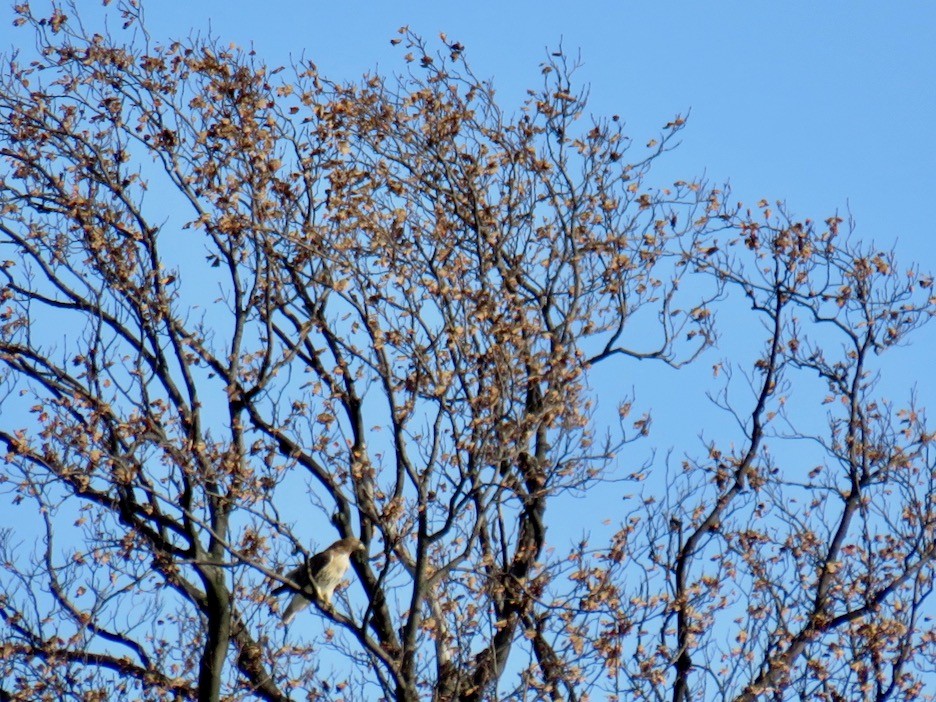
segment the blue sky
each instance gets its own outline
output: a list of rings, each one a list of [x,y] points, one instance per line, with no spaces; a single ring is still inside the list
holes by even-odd
[[[210,0],[145,2],[147,23],[155,41],[209,32],[222,40],[253,48],[273,66],[303,54],[332,79],[355,79],[368,70],[400,71],[402,50],[389,44],[402,24],[432,40],[442,31],[467,47],[467,55],[478,75],[492,77],[503,105],[515,107],[540,80],[538,65],[560,41],[568,52],[581,52],[583,66],[577,77],[591,88],[590,109],[597,115],[621,114],[637,144],[647,141],[676,114],[691,114],[679,148],[660,163],[655,176],[672,180],[705,174],[711,182],[729,181],[738,200],[782,199],[796,215],[820,220],[848,209],[857,221],[857,236],[885,248],[896,247],[900,262],[936,271],[936,229],[931,212],[936,182],[936,5],[920,2],[883,3],[834,1],[769,3],[734,0],[713,3],[597,2],[560,3],[552,0],[503,2],[349,2]],[[936,342],[936,324],[916,335],[913,347],[889,353],[896,399],[915,383],[925,404],[936,407],[936,374],[929,370]],[[660,444],[688,447],[699,428],[680,421],[678,410],[669,424],[658,424]],[[25,36],[0,22],[0,48]],[[705,360],[705,368],[733,351],[724,347]],[[100,3],[81,0],[80,11],[96,14]],[[700,377],[696,411],[707,408]],[[685,384],[690,379],[682,375],[662,382]]]
[[[479,75],[493,77],[503,103],[514,106],[539,79],[538,64],[560,41],[569,52],[582,51],[581,80],[591,85],[591,108],[596,115],[621,114],[637,143],[651,138],[674,115],[692,110],[681,147],[665,161],[675,178],[705,173],[714,182],[730,179],[734,192],[745,201],[785,199],[795,213],[819,219],[848,207],[857,220],[859,237],[888,247],[896,243],[901,260],[936,269],[936,230],[929,207],[936,185],[936,5],[922,2],[877,3],[864,0],[772,3],[734,0],[712,3],[596,2],[560,3],[553,0],[502,2],[353,2],[210,0],[145,2],[147,22],[155,40],[209,31],[223,40],[254,48],[273,65],[304,53],[329,77],[352,79],[373,68],[388,72],[400,69],[402,52],[388,43],[402,24],[432,39],[441,31],[466,45],[469,59]],[[0,24],[0,49],[24,38],[4,20]],[[98,2],[81,0],[81,12],[96,13]]]
[[[402,24],[431,39],[443,31],[466,46],[468,58],[480,76],[492,76],[504,105],[517,105],[540,80],[538,64],[560,41],[568,52],[580,51],[584,65],[578,77],[591,86],[590,106],[595,115],[621,114],[638,144],[649,139],[676,114],[691,111],[681,146],[662,163],[664,177],[689,178],[704,173],[714,182],[729,180],[737,197],[752,204],[761,198],[785,200],[795,214],[820,220],[848,209],[857,221],[857,236],[885,248],[896,246],[900,261],[936,270],[936,226],[932,216],[936,171],[936,5],[920,2],[881,3],[865,2],[645,2],[403,2],[395,3],[210,0],[187,2],[164,0],[147,4],[147,19],[155,38],[184,35],[195,29],[250,47],[274,65],[304,53],[329,77],[352,79],[373,68],[389,73],[401,69],[401,51],[388,43]],[[936,374],[919,373],[936,346],[936,331],[931,324],[906,352],[906,375],[896,386],[920,382],[921,395],[936,406]]]
[[[936,3],[821,0],[690,2],[503,1],[499,2],[355,2],[207,0],[149,0],[146,13],[151,34],[156,41],[209,31],[220,39],[252,47],[274,66],[304,53],[331,79],[354,79],[367,70],[399,71],[403,52],[389,44],[402,24],[433,40],[441,30],[467,47],[467,57],[478,75],[492,77],[505,106],[516,106],[540,80],[538,65],[560,41],[568,52],[582,51],[579,79],[591,87],[590,109],[597,115],[620,114],[637,144],[652,138],[676,114],[692,113],[680,147],[661,164],[664,177],[688,179],[703,173],[713,182],[730,181],[736,197],[752,204],[762,198],[785,200],[794,214],[819,220],[848,208],[857,221],[857,235],[884,248],[896,247],[899,260],[936,273],[936,31]],[[710,425],[703,388],[711,386],[711,364],[732,352],[724,347],[707,358],[696,375],[660,373],[634,380],[639,402],[655,404],[654,446],[676,446],[674,466],[685,451],[697,452],[696,435]],[[921,399],[936,413],[936,374],[931,370],[936,342],[936,323],[916,335],[913,347],[889,354],[896,400],[912,385],[918,385]],[[11,27],[12,12],[0,13],[0,51],[25,37]],[[94,0],[78,0],[83,10],[96,11]],[[617,509],[618,491],[607,503]]]
[[[936,229],[932,213],[936,179],[936,4],[917,2],[883,3],[838,1],[769,3],[734,0],[727,2],[514,2],[247,2],[239,0],[164,1],[148,4],[147,20],[156,39],[209,30],[220,39],[255,48],[269,63],[283,63],[303,53],[332,79],[353,79],[375,67],[382,72],[401,71],[403,51],[388,42],[402,24],[432,40],[441,32],[467,46],[467,56],[478,75],[493,78],[503,105],[520,105],[526,89],[540,84],[539,63],[560,41],[568,52],[580,52],[584,65],[577,76],[591,87],[590,109],[597,115],[621,114],[637,144],[650,139],[676,114],[692,111],[680,147],[663,161],[656,175],[674,179],[706,174],[712,182],[730,181],[735,195],[746,202],[784,199],[795,214],[819,220],[849,209],[857,221],[857,236],[885,248],[896,246],[900,261],[936,271]],[[654,407],[653,444],[661,453],[673,446],[676,465],[684,452],[698,453],[700,431],[709,437],[732,426],[704,397],[712,387],[710,365],[733,354],[730,336],[691,373],[646,367],[639,377],[618,379],[624,394],[633,382],[639,405]],[[924,403],[936,408],[936,374],[929,370],[936,343],[936,324],[917,334],[913,346],[889,353],[885,391],[899,402],[915,384]]]
[[[820,220],[848,209],[857,220],[857,236],[885,248],[896,247],[900,262],[936,271],[936,227],[932,215],[936,178],[936,5],[920,2],[883,3],[834,1],[769,3],[735,0],[712,3],[559,2],[346,2],[211,0],[146,2],[146,20],[155,41],[208,32],[223,40],[255,48],[260,56],[275,66],[303,54],[332,79],[354,79],[369,70],[400,71],[402,50],[389,44],[402,24],[432,40],[442,31],[467,47],[467,55],[478,75],[492,77],[503,105],[515,107],[540,80],[538,65],[560,41],[568,52],[580,52],[584,64],[577,77],[591,88],[590,109],[597,115],[621,114],[637,144],[647,141],[676,114],[691,114],[679,148],[662,162],[655,175],[666,179],[691,178],[703,173],[713,182],[729,181],[738,200],[782,199],[796,215]],[[923,402],[936,407],[936,375],[929,370],[936,342],[936,324],[915,336],[914,346],[891,353],[895,396],[916,383]],[[0,24],[0,48],[22,39],[6,20]],[[686,447],[682,437],[668,435],[663,424],[661,443]],[[676,415],[669,427],[697,433]],[[724,347],[705,361],[707,367],[732,351]],[[82,0],[81,11],[96,14],[99,3]],[[700,391],[698,409],[706,407]]]
[[[905,258],[936,264],[935,229],[928,204],[936,188],[936,5],[919,2],[652,2],[404,2],[394,3],[201,0],[195,3],[165,0],[147,5],[147,18],[155,37],[174,36],[209,27],[218,37],[254,47],[273,63],[304,52],[329,76],[352,78],[376,66],[388,72],[400,68],[399,53],[388,42],[403,24],[432,39],[442,30],[468,47],[468,57],[480,75],[492,76],[506,104],[520,102],[524,89],[538,83],[537,63],[561,40],[566,50],[580,51],[585,64],[579,76],[592,86],[591,106],[596,114],[618,113],[626,119],[637,142],[650,137],[676,113],[692,112],[682,146],[668,163],[683,176],[705,172],[714,180],[730,179],[736,192],[746,199],[786,199],[795,212],[818,218],[849,205],[863,238],[888,243],[897,240]]]

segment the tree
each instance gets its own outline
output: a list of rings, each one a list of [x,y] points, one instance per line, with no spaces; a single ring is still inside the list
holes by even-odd
[[[406,70],[398,79],[373,75],[351,84],[329,81],[309,62],[272,70],[252,54],[203,39],[155,44],[130,6],[120,35],[95,34],[59,9],[42,18],[23,5],[17,19],[38,42],[35,61],[9,57],[0,87],[0,214],[3,491],[22,525],[3,534],[0,670],[13,699],[415,699],[880,700],[922,699],[936,654],[929,615],[936,549],[936,467],[923,408],[886,401],[880,390],[886,354],[934,314],[930,277],[898,268],[892,254],[856,243],[836,215],[820,225],[764,203],[753,209],[732,205],[729,191],[691,180],[655,189],[649,172],[685,124],[677,117],[639,154],[618,120],[585,118],[586,95],[572,82],[576,65],[560,52],[543,65],[543,83],[513,117],[501,111],[490,84],[471,73],[461,45],[442,37],[441,52],[402,30]],[[588,384],[596,369],[656,362],[683,369],[738,324],[760,334],[759,350],[716,365],[715,403],[736,419],[735,429],[674,469],[658,459],[622,476],[618,456],[635,455],[651,424],[619,385],[597,389]],[[272,594],[303,557],[347,536],[362,540],[348,588],[283,630]],[[563,525],[562,501],[602,489],[638,492],[607,517],[614,528],[571,549],[548,535]],[[784,448],[808,444],[813,463]],[[718,310],[751,316],[723,325]],[[620,403],[615,422],[607,422],[606,404]]]

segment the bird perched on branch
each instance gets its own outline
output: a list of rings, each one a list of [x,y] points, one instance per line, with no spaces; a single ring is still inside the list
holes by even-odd
[[[272,591],[272,595],[279,595],[286,591],[294,593],[282,615],[284,623],[289,624],[297,613],[312,603],[311,594],[322,606],[331,607],[331,596],[350,566],[350,557],[353,552],[366,550],[365,545],[355,537],[348,537],[335,542],[322,552],[316,554],[286,575],[288,579],[300,587],[301,591],[284,583]]]

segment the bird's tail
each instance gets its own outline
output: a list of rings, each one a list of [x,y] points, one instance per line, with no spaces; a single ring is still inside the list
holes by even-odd
[[[288,625],[292,620],[296,614],[311,604],[310,600],[298,593],[293,596],[288,605],[282,614],[283,623]]]

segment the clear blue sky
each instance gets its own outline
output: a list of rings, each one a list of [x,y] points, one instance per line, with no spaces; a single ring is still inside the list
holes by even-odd
[[[936,4],[923,2],[887,3],[837,0],[772,2],[736,0],[705,3],[682,0],[667,3],[587,0],[564,4],[553,0],[358,2],[207,0],[145,0],[147,24],[155,41],[208,31],[220,39],[255,48],[268,63],[278,64],[304,53],[331,79],[353,79],[374,68],[387,73],[401,69],[401,51],[388,43],[402,24],[433,40],[441,30],[464,44],[476,74],[492,77],[505,106],[517,105],[540,80],[538,64],[560,41],[568,52],[580,51],[584,65],[578,77],[591,86],[590,109],[596,114],[621,114],[638,144],[652,137],[674,114],[692,111],[682,145],[664,160],[665,177],[688,178],[704,173],[715,183],[730,179],[735,195],[747,202],[784,199],[795,214],[820,220],[847,207],[857,219],[857,235],[886,248],[896,246],[900,260],[936,272],[936,228],[932,213],[936,197]],[[894,388],[919,383],[922,398],[936,411],[936,375],[930,368],[936,341],[936,325],[930,325],[903,354]],[[11,27],[12,11],[0,23],[0,51],[26,37]],[[93,0],[79,0],[81,11],[96,15],[101,5]]]
[[[677,113],[692,112],[680,147],[665,160],[666,174],[689,179],[704,172],[712,182],[730,181],[737,197],[747,202],[783,199],[796,215],[821,220],[848,207],[857,221],[857,235],[884,248],[896,247],[899,260],[936,271],[936,3],[907,0],[892,3],[861,0],[715,1],[638,2],[585,0],[563,3],[547,0],[372,2],[296,0],[144,0],[150,32],[156,41],[209,30],[220,39],[255,48],[260,56],[274,66],[304,53],[331,79],[353,79],[374,68],[387,73],[401,69],[401,51],[388,43],[402,24],[433,40],[441,30],[467,47],[467,56],[478,75],[492,77],[505,106],[517,105],[540,80],[538,65],[559,40],[568,51],[580,51],[584,65],[578,77],[591,86],[590,109],[597,115],[621,114],[637,143],[648,140]],[[696,452],[695,436],[708,421],[702,386],[680,375],[675,384],[651,395],[650,403],[680,396],[656,417],[652,440],[660,446]],[[889,354],[894,374],[887,386],[902,389],[918,383],[921,398],[936,415],[936,374],[933,370],[936,323],[915,336],[914,347]],[[0,14],[0,51],[25,37],[10,26],[13,13]],[[95,0],[77,0],[82,8],[95,13]]]
[[[585,64],[580,75],[591,87],[594,113],[623,115],[637,141],[651,137],[674,113],[692,111],[682,146],[668,163],[684,177],[705,171],[715,181],[730,178],[735,191],[746,199],[785,199],[798,214],[818,218],[849,205],[858,222],[860,236],[883,243],[897,242],[903,257],[936,267],[936,232],[929,205],[936,192],[936,4],[921,2],[753,2],[746,0],[708,3],[503,1],[499,2],[350,2],[203,0],[197,2],[161,1],[147,3],[147,17],[155,37],[174,36],[209,27],[218,37],[254,47],[273,63],[304,51],[331,78],[352,78],[376,66],[391,72],[402,65],[388,41],[401,24],[432,39],[442,30],[467,46],[469,58],[480,75],[491,76],[507,104],[520,102],[524,89],[538,83],[537,63],[561,40],[567,50],[580,50]]]
[[[819,220],[848,207],[857,220],[857,236],[886,248],[896,245],[900,261],[936,271],[936,52],[936,4],[921,2],[887,3],[839,0],[776,2],[595,2],[516,1],[488,2],[345,2],[209,0],[163,0],[147,4],[147,20],[156,39],[210,29],[219,38],[254,48],[271,63],[281,63],[304,52],[328,77],[352,79],[373,68],[389,72],[401,69],[401,51],[388,43],[402,24],[432,39],[441,31],[466,45],[469,59],[480,76],[492,76],[503,103],[516,106],[539,80],[538,62],[561,40],[567,51],[580,51],[584,64],[579,77],[591,86],[591,108],[595,114],[621,114],[637,142],[651,138],[674,114],[692,112],[679,149],[665,160],[666,176],[689,178],[705,172],[712,181],[730,180],[736,196],[748,202],[783,199],[797,215]],[[906,353],[906,376],[896,386],[919,382],[922,395],[936,405],[936,381],[928,363],[936,346],[936,330],[932,324]]]
[[[464,44],[477,75],[493,78],[503,104],[516,106],[540,80],[538,65],[560,41],[568,52],[580,51],[584,65],[578,77],[591,86],[591,110],[597,114],[621,114],[638,144],[648,140],[677,113],[692,112],[681,146],[663,162],[666,176],[689,178],[705,172],[711,181],[730,180],[736,196],[748,202],[783,199],[796,215],[821,220],[848,207],[857,221],[857,236],[886,248],[896,246],[901,261],[936,272],[936,18],[936,4],[920,2],[888,3],[838,0],[771,2],[733,0],[729,2],[523,1],[315,2],[308,0],[263,2],[236,0],[163,1],[148,3],[147,19],[155,39],[208,30],[221,39],[252,47],[274,65],[304,53],[331,79],[352,79],[375,67],[385,73],[402,69],[401,51],[388,43],[402,24],[432,40],[441,32]],[[733,353],[726,343],[694,374],[672,375],[653,369],[648,393],[637,384],[638,403],[654,405],[653,443],[661,449],[696,452],[698,431],[710,432],[720,423],[702,391],[711,388],[710,364]],[[898,402],[915,383],[922,399],[936,413],[936,374],[931,369],[936,342],[936,324],[916,336],[913,347],[889,354],[887,388]],[[706,419],[685,422],[686,413]]]
[[[746,202],[783,199],[795,214],[819,220],[848,207],[857,221],[857,236],[886,248],[896,245],[899,260],[936,272],[936,227],[932,214],[936,193],[936,4],[924,2],[883,3],[858,0],[763,2],[736,0],[705,3],[680,0],[670,3],[584,0],[573,4],[547,0],[375,2],[321,2],[310,0],[145,0],[147,23],[155,41],[208,32],[223,40],[252,47],[272,65],[304,53],[331,79],[353,79],[374,68],[386,73],[402,69],[401,51],[388,43],[402,24],[433,40],[441,31],[464,44],[476,74],[492,77],[505,106],[517,105],[540,80],[538,64],[560,41],[568,52],[582,51],[581,80],[591,85],[591,110],[598,115],[621,114],[638,144],[652,137],[674,114],[692,112],[681,146],[663,161],[664,177],[689,178],[705,173],[712,182],[730,180],[735,194]],[[936,412],[936,375],[931,369],[936,342],[936,323],[915,337],[914,347],[890,353],[891,387],[902,390],[918,383],[921,398]],[[24,38],[4,20],[0,24],[0,49]],[[96,15],[101,5],[93,0],[79,0],[81,11]],[[663,429],[660,442],[690,448]],[[674,417],[673,430],[687,426]]]
[[[651,138],[674,114],[692,111],[682,146],[665,163],[680,178],[706,173],[714,182],[729,179],[735,192],[746,201],[784,199],[798,215],[819,219],[848,206],[856,218],[860,237],[889,247],[896,242],[902,260],[936,270],[936,231],[931,210],[936,188],[936,4],[924,2],[879,3],[866,0],[774,3],[739,0],[704,3],[681,0],[670,3],[584,0],[576,3],[524,0],[493,2],[321,2],[310,0],[161,0],[145,2],[147,21],[155,40],[202,31],[256,50],[271,63],[281,63],[304,52],[328,77],[353,79],[369,69],[399,70],[401,53],[388,43],[402,24],[432,39],[441,31],[464,44],[477,74],[493,77],[504,104],[519,104],[526,88],[538,84],[538,64],[560,40],[568,51],[580,50],[584,65],[579,77],[591,86],[591,109],[597,114],[621,114],[637,142]],[[12,29],[10,9],[0,24],[0,50],[25,37]],[[81,12],[96,13],[99,2],[80,0]]]

